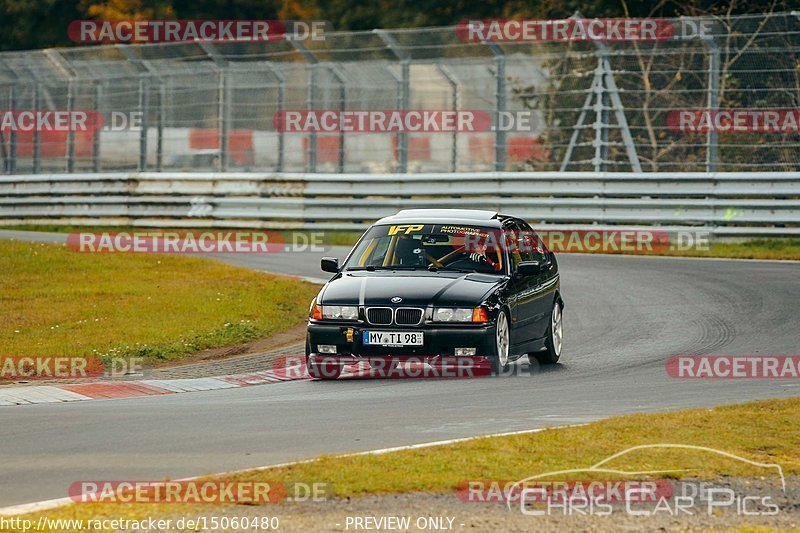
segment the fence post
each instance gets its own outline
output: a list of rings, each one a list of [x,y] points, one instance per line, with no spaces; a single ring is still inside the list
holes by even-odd
[[[228,129],[231,118],[230,111],[231,103],[228,97],[229,90],[228,69],[229,61],[224,57],[219,54],[216,48],[211,42],[204,41],[198,43],[200,47],[214,64],[218,75],[218,105],[217,114],[219,157],[218,168],[222,171],[226,171],[228,167],[228,161],[229,157],[228,148]]]
[[[67,133],[66,161],[67,173],[74,173],[75,140],[75,133],[74,129],[70,127]],[[70,79],[67,83],[67,109],[70,114],[74,113],[75,101],[75,89],[73,80]]]
[[[393,36],[383,30],[372,30],[387,46],[400,61],[401,68],[400,87],[398,98],[398,106],[400,111],[407,111],[410,104],[410,57],[400,46]],[[408,173],[408,133],[401,130],[398,135],[398,172],[403,173]]]
[[[148,129],[149,95],[149,80],[144,76],[140,76],[139,83],[139,100],[138,109],[141,114],[142,119],[141,123],[139,147],[139,156],[138,171],[147,171],[147,163],[148,141],[147,137]]]
[[[32,172],[37,175],[41,170],[41,132],[38,127],[34,128],[33,137],[33,167]],[[40,100],[41,87],[38,82],[34,84],[33,103],[34,110],[37,115],[40,110],[41,103]]]
[[[102,131],[102,128],[98,128],[93,132],[92,143],[92,171],[96,173],[100,171],[101,167],[100,162],[100,139]],[[101,107],[100,103],[103,94],[102,83],[98,81],[95,84],[95,92],[93,102],[93,110],[96,114],[100,112]]]
[[[8,156],[5,136],[4,135],[2,129],[0,129],[0,157],[2,157],[3,165],[3,170],[6,174],[8,170]],[[10,91],[11,86],[9,86]]]
[[[56,48],[42,51],[45,56],[61,74],[67,85],[67,110],[71,115],[75,110],[75,103],[78,77],[76,72]],[[70,127],[67,132],[66,159],[66,168],[68,173],[74,173],[75,141],[75,133],[74,129]]]
[[[285,109],[285,87],[286,77],[282,72],[271,63],[268,63],[268,67],[278,81],[278,94],[277,111],[280,112]],[[277,132],[278,138],[278,151],[276,167],[276,172],[282,172],[284,168],[285,152],[285,140],[283,128],[282,128]]]
[[[607,58],[607,50],[605,46],[598,46],[597,51],[598,61],[597,68],[600,73],[602,82],[598,88],[600,92],[595,101],[595,136],[594,145],[595,149],[594,168],[595,172],[607,172],[607,167],[609,148],[608,140],[609,134],[609,116],[608,112],[609,106],[608,88],[609,88],[606,77],[612,75],[606,70]]]
[[[229,127],[231,115],[230,114],[230,80],[228,74],[227,69],[219,68],[219,84],[218,113],[220,154],[219,167],[220,171],[227,171],[229,159]]]
[[[455,77],[446,65],[436,64],[436,67],[439,72],[447,81],[451,88],[451,98],[453,111],[457,112],[460,107],[459,98],[458,83]],[[451,172],[457,172],[457,154],[458,128],[455,128],[452,133],[452,139],[450,168]]]
[[[318,72],[316,67],[316,63],[308,64],[309,72],[309,85],[307,89],[307,109],[310,111],[315,110],[317,106],[316,101],[316,88],[318,81]],[[317,132],[312,130],[309,134],[308,156],[307,171],[314,174],[317,170]]]
[[[166,91],[163,80],[159,80],[159,104],[157,116],[158,116],[157,135],[156,158],[156,171],[161,172],[163,168],[163,137],[165,117],[165,107]]]
[[[315,110],[317,106],[317,93],[316,89],[318,82],[318,58],[311,52],[307,48],[301,41],[292,39],[290,42],[301,54],[308,63],[309,73],[309,85],[307,89],[307,107],[309,111]],[[317,132],[313,131],[309,133],[309,146],[307,171],[311,173],[315,173],[317,169]]]
[[[337,80],[339,87],[339,110],[342,114],[346,110],[347,92],[346,77],[340,73],[336,65],[328,65],[329,70]],[[345,131],[340,127],[339,134],[339,138],[337,160],[337,173],[344,173],[345,157]]]
[[[138,170],[144,172],[147,168],[148,136],[149,120],[149,105],[150,81],[152,77],[158,77],[157,71],[151,66],[147,60],[141,59],[134,55],[129,45],[116,44],[115,48],[136,68],[139,73],[139,98],[138,109],[142,116],[140,136],[140,148]],[[201,49],[205,43],[201,41],[200,45]],[[159,84],[161,80],[159,76]]]
[[[713,36],[710,36],[703,39],[706,43],[709,52],[708,69],[708,96],[707,103],[708,109],[712,114],[717,112],[719,108],[720,90],[720,49]],[[706,172],[716,172],[718,168],[718,149],[719,133],[714,128],[710,128],[707,134],[707,145]]]
[[[506,111],[507,104],[506,99],[506,79],[505,72],[506,60],[504,52],[498,44],[493,42],[485,42],[491,51],[495,58],[496,71],[495,76],[496,80],[496,100],[495,119],[496,123],[495,138],[495,171],[502,171],[506,169],[506,132],[501,128],[500,119],[501,115]]]
[[[9,144],[7,166],[8,174],[16,174],[16,156],[17,134],[16,128],[12,128],[9,134]],[[15,110],[16,106],[16,96],[15,94],[16,84],[10,86],[9,93],[9,110]]]
[[[405,111],[409,109],[410,103],[410,63],[406,60],[401,61],[401,89],[399,97],[399,107],[401,111]],[[399,133],[398,153],[399,173],[408,173],[408,161],[409,157],[408,148],[408,133],[404,130]]]

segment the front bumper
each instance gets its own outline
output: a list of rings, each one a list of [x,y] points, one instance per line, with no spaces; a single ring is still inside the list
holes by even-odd
[[[417,327],[373,326],[362,324],[344,325],[340,323],[333,324],[311,321],[308,325],[308,356],[315,359],[319,357],[327,360],[338,357],[351,360],[389,357],[393,359],[433,359],[441,357],[453,357],[455,347],[475,348],[477,357],[488,357],[494,354],[494,324],[490,323],[477,325],[467,324],[423,324]],[[362,339],[364,330],[383,331],[421,331],[424,335],[423,345],[399,347],[364,345]],[[318,352],[317,345],[336,345],[336,354],[322,354]],[[348,337],[348,329],[353,330]]]

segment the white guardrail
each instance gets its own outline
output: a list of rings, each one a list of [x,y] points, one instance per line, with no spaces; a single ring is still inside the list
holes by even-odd
[[[392,174],[206,173],[128,173],[0,175],[0,224],[24,224],[119,225],[149,227],[238,227],[345,230],[362,229],[376,219],[409,207],[471,207],[496,210],[522,217],[536,227],[657,226],[667,230],[701,226],[717,236],[800,236],[800,172],[756,173],[675,173],[509,172],[422,174]]]

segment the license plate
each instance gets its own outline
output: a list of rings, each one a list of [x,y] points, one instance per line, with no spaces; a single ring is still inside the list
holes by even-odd
[[[363,331],[363,345],[370,345],[393,346],[419,346],[423,345],[423,332],[404,332],[372,331]]]

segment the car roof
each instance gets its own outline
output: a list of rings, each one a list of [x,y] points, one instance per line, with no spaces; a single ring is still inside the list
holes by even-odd
[[[439,224],[443,223],[450,224],[479,225],[491,227],[501,227],[502,223],[507,217],[494,211],[484,210],[456,209],[408,209],[400,211],[394,215],[380,219],[374,224],[378,225],[413,222],[420,223]]]

